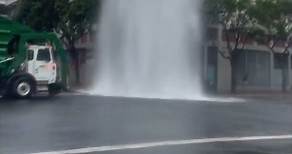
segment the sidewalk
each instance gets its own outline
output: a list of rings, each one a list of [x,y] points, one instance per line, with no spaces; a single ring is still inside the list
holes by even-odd
[[[246,99],[258,99],[270,101],[274,101],[279,100],[284,101],[288,101],[292,103],[292,92],[284,92],[286,93],[279,91],[258,91],[256,92],[239,92],[235,94],[218,94],[218,96],[225,97],[234,97]]]

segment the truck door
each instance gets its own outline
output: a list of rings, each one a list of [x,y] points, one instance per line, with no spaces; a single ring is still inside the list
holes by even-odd
[[[35,73],[34,74],[35,70],[35,66],[34,68],[35,60],[35,51],[32,49],[28,49],[27,63],[28,63],[27,67],[27,71],[31,74],[34,75]]]
[[[35,73],[34,75],[37,81],[44,81],[49,83],[47,84],[55,83],[56,81],[56,77],[57,73],[56,68],[56,64],[55,64],[53,59],[52,50],[49,49],[51,48],[45,48],[41,49],[38,49],[36,55],[36,59],[34,63]]]

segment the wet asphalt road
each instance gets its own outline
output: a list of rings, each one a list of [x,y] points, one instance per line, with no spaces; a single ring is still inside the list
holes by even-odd
[[[124,98],[116,98],[89,96],[66,95],[52,98],[41,97],[30,100],[6,100],[0,99],[0,154],[28,154],[38,152],[45,152],[90,147],[163,141],[172,140],[183,140],[203,138],[232,137],[285,135],[292,134],[292,103],[288,100],[267,100],[263,99],[251,100],[243,103],[233,102],[215,102],[168,100],[134,99]],[[94,152],[98,154],[292,154],[292,140],[288,139],[270,140],[235,142],[213,143],[184,145],[127,150],[122,150],[103,152]]]

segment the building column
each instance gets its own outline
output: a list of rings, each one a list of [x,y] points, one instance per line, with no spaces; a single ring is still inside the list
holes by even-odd
[[[289,92],[291,89],[291,55],[289,52],[288,61],[288,67],[287,67],[288,69],[287,76],[288,74],[287,78],[288,82],[287,80],[288,84],[287,82],[288,90]]]
[[[203,51],[204,49],[203,56],[203,69],[204,75],[203,73],[204,78],[203,76],[204,82],[205,83],[206,82],[208,75],[208,47],[209,49],[208,42],[204,47]]]
[[[224,59],[221,55],[217,53],[217,91],[220,93],[230,93],[231,91],[231,69],[230,62],[226,59]],[[217,44],[218,50],[227,50],[223,48],[225,42],[222,40],[223,36],[223,26],[219,24],[218,29]]]
[[[270,52],[270,88],[273,89],[274,87],[274,75],[273,77],[274,71],[274,53]]]

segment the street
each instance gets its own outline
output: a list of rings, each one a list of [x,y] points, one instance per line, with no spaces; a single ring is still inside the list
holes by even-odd
[[[0,154],[26,154],[50,152],[68,153],[78,153],[107,154],[292,154],[292,104],[289,100],[263,99],[249,99],[243,102],[233,102],[166,100],[150,99],[105,97],[68,94],[52,98],[44,97],[33,98],[32,100],[8,100],[0,99]]]

